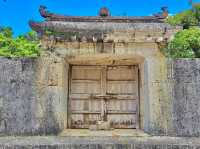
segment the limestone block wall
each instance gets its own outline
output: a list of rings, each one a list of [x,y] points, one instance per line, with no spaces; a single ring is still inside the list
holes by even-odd
[[[179,136],[200,136],[200,59],[179,59],[173,61],[173,74],[174,88],[172,104],[172,109],[173,126],[175,134]]]
[[[39,58],[38,57],[37,66],[36,76],[37,94],[37,102],[36,117],[39,121],[40,126],[44,128],[43,129],[47,131],[48,132],[41,132],[43,133],[47,133],[47,134],[51,133],[53,134],[58,133],[67,127],[67,107],[68,85],[68,66],[63,59],[49,55],[43,55],[43,57]]]
[[[144,84],[145,88],[144,97],[144,101],[140,104],[144,104],[144,118],[147,122],[145,124],[144,131],[153,135],[169,135],[173,133],[172,118],[171,108],[172,104],[173,84],[170,77],[171,67],[171,61],[165,58],[161,55],[160,56],[147,58],[145,66],[146,67],[144,73],[144,79],[146,80],[146,84]]]
[[[35,119],[36,101],[36,97],[35,82],[34,84],[35,78],[35,65],[34,65],[36,61],[35,59],[14,59],[0,58],[0,114],[0,133],[3,134],[12,134],[31,133],[37,130],[37,120]]]
[[[37,64],[42,64],[40,59],[26,58],[20,58],[10,59],[1,57],[0,60],[0,135],[28,135],[57,134],[64,127],[65,123],[63,119],[65,115],[61,113],[65,112],[61,105],[64,105],[64,103],[59,103],[60,99],[64,96],[63,90],[58,87],[53,87],[58,80],[52,80],[56,77],[51,77],[52,74],[50,73],[51,65],[46,65],[46,64],[41,67]],[[47,83],[43,80],[42,86],[39,78],[43,78],[42,77],[49,80],[49,86],[44,83]],[[54,60],[52,64],[57,64]],[[45,72],[40,75],[41,71]],[[47,63],[49,61],[44,61]],[[38,87],[40,83],[40,88]],[[58,111],[61,110],[62,112]]]
[[[0,135],[42,135],[57,134],[67,127],[68,72],[69,64],[74,57],[70,59],[63,58],[46,53],[41,57],[36,59],[30,58],[16,58],[12,59],[0,57]],[[141,80],[140,83],[140,117],[141,129],[150,134],[155,135],[184,136],[200,136],[200,63],[200,59],[185,59],[169,60],[163,57],[155,48],[142,60],[138,60],[140,69]],[[134,53],[139,55],[140,51],[135,48]],[[105,58],[109,61],[109,56]],[[123,61],[128,57],[123,57]],[[114,50],[120,52],[120,49]],[[99,63],[102,61],[96,61]],[[129,50],[129,48],[124,50]],[[130,52],[128,53],[132,56]]]

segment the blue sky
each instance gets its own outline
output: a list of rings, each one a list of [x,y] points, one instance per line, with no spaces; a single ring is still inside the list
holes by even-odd
[[[97,15],[97,13],[100,7],[105,6],[109,8],[113,16],[120,16],[125,14],[129,16],[139,16],[150,15],[159,11],[160,11],[160,7],[164,6],[168,6],[170,13],[174,14],[183,10],[189,8],[188,1],[186,0],[7,0],[4,3],[4,0],[0,0],[0,25],[8,26],[12,27],[16,35],[22,34],[28,32],[30,29],[27,22],[31,19],[32,20],[43,21],[38,12],[39,5],[46,5],[51,12],[55,12],[61,14],[81,16],[93,16]],[[200,2],[200,0],[196,0],[196,2]]]

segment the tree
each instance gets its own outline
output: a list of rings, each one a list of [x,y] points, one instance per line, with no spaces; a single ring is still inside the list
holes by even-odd
[[[0,33],[1,33],[7,37],[11,38],[13,34],[12,28],[8,27],[6,27],[0,26]]]
[[[36,34],[37,33],[31,32],[26,35],[16,37],[18,38],[13,38],[13,33],[11,28],[7,27],[1,27],[0,30],[0,56],[11,57],[35,57],[39,56],[40,52],[39,41],[37,37],[36,38]]]
[[[200,58],[200,28],[189,28],[191,29],[186,29],[181,31],[177,33],[172,41],[168,43],[167,47],[163,49],[164,53],[169,57],[176,58]]]
[[[27,33],[28,34],[23,35],[23,37],[30,41],[39,41],[38,35],[35,31],[31,31]]]
[[[200,3],[192,3],[192,8],[188,10],[186,10],[173,16],[169,16],[166,21],[168,23],[172,25],[182,25],[184,29],[187,29],[193,26],[198,26],[200,23]]]
[[[172,25],[182,25],[184,30],[181,31],[177,33],[172,41],[168,43],[168,44],[163,50],[165,54],[169,57],[176,58],[200,58],[200,27],[199,29],[200,21],[200,3],[195,3],[191,0],[189,0],[190,5],[192,6],[191,9],[187,10],[184,11],[173,16],[168,17],[166,21],[168,23]]]

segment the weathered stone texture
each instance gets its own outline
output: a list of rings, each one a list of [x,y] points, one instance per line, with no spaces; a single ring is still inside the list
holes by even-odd
[[[127,42],[125,43],[131,42],[129,43],[136,42],[161,42],[165,40],[170,40],[170,39],[174,33],[182,29],[182,27],[178,26],[175,27],[168,24],[162,23],[126,23],[106,22],[108,23],[102,22],[67,22],[53,21],[49,21],[47,22],[42,22],[41,24],[42,28],[48,29],[52,32],[53,32],[52,36],[47,35],[47,37],[43,36],[43,40],[49,40],[47,41],[54,39],[55,41],[54,42],[72,41],[93,42],[101,41],[106,42],[112,41],[115,42]],[[61,32],[64,33],[61,35],[56,33]]]
[[[68,127],[67,126],[67,107],[68,85],[68,73],[69,65],[65,59],[49,55],[44,55],[44,57],[36,59],[28,58],[20,58],[16,59],[0,58],[0,135],[25,135],[48,134],[56,134]],[[200,136],[200,86],[200,59],[188,59],[168,60],[159,55],[152,57],[146,56],[144,62],[140,63],[141,76],[140,103],[141,129],[150,134],[157,135],[190,136]],[[103,59],[109,60],[109,57],[103,57]],[[85,56],[89,61],[90,57]],[[99,64],[101,60],[99,61],[94,57]],[[135,49],[134,52],[140,52]],[[77,58],[72,58],[72,60]]]
[[[12,134],[25,133],[30,133],[35,130],[36,124],[35,113],[32,111],[35,111],[36,100],[35,83],[34,85],[35,77],[35,59],[14,59],[0,58],[0,114],[0,133]]]
[[[59,121],[65,117],[61,115],[59,109],[66,113],[61,107],[58,99],[62,98],[63,94],[64,94],[62,89],[52,87],[58,83],[57,76],[51,75],[56,73],[50,73],[54,67],[45,67],[50,70],[47,73],[50,75],[39,74],[40,68],[38,64],[39,59],[27,58],[15,58],[17,59],[0,58],[0,121],[0,135],[22,135],[26,134],[30,135],[43,134],[57,134],[60,129],[64,127],[63,121]],[[48,85],[44,85],[42,89],[39,87],[38,82],[41,80],[37,79],[42,76],[43,75],[48,79]],[[40,95],[45,96],[45,100],[44,101],[41,96],[39,99]],[[42,83],[45,83],[44,79]]]
[[[173,109],[173,124],[175,132],[178,136],[200,136],[200,60],[198,59],[179,59],[173,61],[173,70],[174,88]]]
[[[102,138],[102,137],[95,138],[89,137],[84,138],[76,137],[69,138],[67,137],[60,137],[48,136],[46,137],[25,137],[27,138],[21,137],[14,137],[0,138],[0,149],[198,149],[200,146],[199,142],[200,142],[199,138],[186,138],[164,137],[159,137],[141,138],[132,137],[134,138],[121,137],[119,138],[106,137]]]

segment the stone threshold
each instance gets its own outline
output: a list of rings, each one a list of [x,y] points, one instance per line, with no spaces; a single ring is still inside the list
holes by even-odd
[[[195,149],[200,148],[200,138],[193,138],[173,137],[162,136],[142,137],[108,137],[110,136],[104,137],[71,137],[51,136],[29,136],[25,137],[0,137],[0,149],[35,149]]]
[[[105,130],[95,130],[97,131],[86,129],[67,129],[63,131],[59,134],[59,136],[70,137],[150,137],[150,135],[149,135],[143,131],[142,130],[134,129],[121,129]]]

